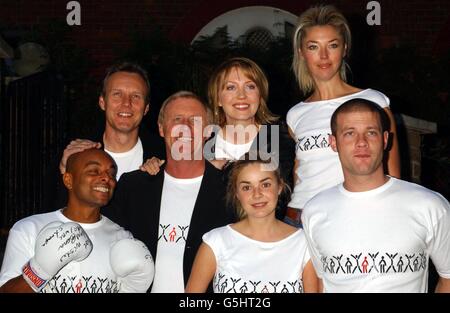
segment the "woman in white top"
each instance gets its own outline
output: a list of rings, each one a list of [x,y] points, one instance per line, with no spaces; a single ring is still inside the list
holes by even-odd
[[[301,227],[300,217],[302,209],[308,200],[321,191],[342,182],[343,176],[337,153],[332,151],[329,144],[330,124],[330,118],[335,109],[344,102],[352,98],[364,98],[372,101],[383,107],[390,119],[390,136],[391,146],[386,159],[386,168],[390,176],[400,177],[400,162],[395,122],[389,107],[389,98],[380,92],[370,89],[360,89],[346,83],[346,64],[345,60],[349,54],[351,46],[351,35],[347,20],[336,8],[330,5],[321,5],[310,8],[300,16],[294,35],[294,49],[293,68],[301,90],[309,97],[291,108],[287,115],[287,122],[290,132],[296,143],[296,159],[294,169],[294,189],[287,213],[285,221],[296,226]]]
[[[203,242],[198,251],[185,292],[205,292],[213,279],[214,292],[219,293],[276,293],[318,292],[318,280],[313,267],[311,263],[303,230],[291,226],[277,219],[275,214],[280,194],[286,190],[286,185],[281,178],[279,169],[275,169],[269,161],[262,161],[259,157],[255,160],[250,160],[249,154],[245,154],[244,160],[236,161],[233,165],[230,174],[227,193],[227,201],[234,206],[240,218],[239,222],[215,229],[203,235]]]

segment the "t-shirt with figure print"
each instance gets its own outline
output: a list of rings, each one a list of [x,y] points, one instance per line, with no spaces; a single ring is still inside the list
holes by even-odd
[[[378,188],[364,192],[349,192],[340,184],[321,192],[308,202],[304,209],[302,217],[304,228],[314,267],[319,277],[323,280],[324,292],[426,292],[428,285],[428,259],[431,258],[440,276],[449,279],[450,275],[450,203],[439,194],[416,184],[389,177],[388,181]]]
[[[308,200],[321,191],[338,184],[343,181],[343,174],[338,154],[331,149],[329,139],[331,132],[330,120],[333,113],[342,103],[354,98],[361,98],[370,100],[378,104],[383,108],[389,107],[390,100],[382,93],[372,89],[366,89],[359,92],[348,95],[343,97],[327,100],[308,102],[300,102],[288,111],[286,120],[289,127],[295,136],[295,152],[299,165],[296,170],[296,174],[299,178],[295,186],[288,206],[293,208],[302,209]]]
[[[203,241],[213,250],[216,260],[216,271],[213,281],[214,293],[303,293],[302,273],[306,264],[310,259],[303,230],[299,229],[284,239],[274,242],[263,242],[251,239],[235,230],[229,225],[211,230],[203,236]]]
[[[121,239],[132,238],[132,234],[113,222],[109,218],[102,216],[99,222],[93,223],[79,223],[92,241],[93,249],[87,258],[80,262],[71,262],[61,269],[40,292],[47,293],[119,293],[118,277],[114,273],[109,263],[111,245]],[[58,221],[63,223],[72,222],[58,209],[57,211],[30,216],[17,222],[10,231],[0,274],[0,286],[4,284],[11,279],[21,275],[23,266],[34,256],[36,238],[38,234],[48,223]]]
[[[195,204],[200,188],[202,182],[203,176],[187,179],[181,179],[173,177],[164,171],[164,182],[162,192],[159,226],[158,243],[155,264],[155,276],[151,292],[155,293],[168,292],[172,293],[176,292],[180,293],[184,292],[183,259],[189,227]]]

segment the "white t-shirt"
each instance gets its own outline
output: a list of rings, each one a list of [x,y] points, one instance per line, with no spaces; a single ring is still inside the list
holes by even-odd
[[[396,179],[391,177],[388,182],[377,188],[366,192],[349,192],[340,184],[320,193],[307,203],[302,214],[303,223],[313,263],[317,273],[323,280],[324,292],[427,292],[428,260],[431,258],[440,276],[450,279],[450,204],[443,196],[419,185]]]
[[[117,293],[120,286],[117,283],[117,278],[110,267],[109,254],[111,245],[118,240],[126,238],[132,238],[131,232],[126,231],[103,215],[99,222],[86,224],[84,223],[78,223],[85,230],[93,244],[93,250],[87,258],[80,262],[71,262],[61,269],[48,283],[41,292],[48,293]],[[10,231],[0,274],[0,286],[4,284],[11,279],[21,275],[23,266],[34,256],[36,238],[41,229],[50,222],[59,221],[64,223],[73,222],[63,215],[60,209],[53,212],[34,215],[23,219],[17,222]]]
[[[287,124],[295,136],[296,148],[295,146],[296,158],[299,163],[296,173],[299,178],[295,186],[288,206],[293,208],[302,209],[308,200],[321,191],[340,183],[343,182],[343,175],[341,165],[337,153],[332,150],[330,146],[329,137],[331,133],[330,121],[333,113],[344,102],[354,98],[362,98],[370,100],[378,104],[384,108],[389,106],[389,99],[383,94],[375,90],[370,89],[366,89],[359,92],[339,98],[328,100],[309,102],[301,102],[291,108],[287,114]]]
[[[247,237],[227,225],[213,230],[203,235],[203,241],[213,250],[216,260],[217,267],[213,283],[214,293],[296,293],[303,292],[302,274],[306,264],[310,259],[303,230],[299,229],[288,237],[276,242],[260,242]]]
[[[165,172],[161,202],[157,253],[155,263],[155,275],[152,288],[153,293],[157,292],[184,293],[183,259],[187,236],[193,211],[203,176],[190,179],[179,179],[171,176]]]
[[[222,136],[220,131],[217,135],[215,145],[215,158],[218,159],[236,160],[240,159],[243,155],[249,151],[252,144],[253,140],[245,144],[234,144],[226,141]]]
[[[136,145],[130,150],[126,152],[121,153],[117,153],[109,151],[106,149],[103,150],[106,152],[113,158],[117,165],[118,169],[116,179],[118,181],[123,173],[131,172],[138,169],[143,163],[143,145],[139,137]]]

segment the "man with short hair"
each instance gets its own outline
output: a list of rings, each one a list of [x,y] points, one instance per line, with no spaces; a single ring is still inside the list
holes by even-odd
[[[205,127],[208,122],[207,109],[202,100],[191,92],[181,91],[170,96],[162,105],[158,119],[159,131],[166,144],[166,161],[161,172],[154,176],[142,171],[136,171],[124,174],[119,182],[116,194],[105,212],[114,220],[134,233],[135,237],[145,242],[155,260],[155,277],[151,292],[183,292],[189,276],[196,252],[202,241],[202,235],[212,229],[232,222],[234,218],[232,213],[227,211],[225,205],[225,188],[221,172],[203,158],[203,149],[206,136]]]
[[[103,150],[89,149],[71,155],[68,159],[65,173],[63,177],[64,184],[68,191],[68,199],[67,206],[54,212],[34,215],[23,219],[16,223],[10,231],[0,274],[0,292],[34,292],[69,293],[103,293],[126,292],[145,292],[152,282],[154,265],[148,250],[142,242],[133,239],[130,233],[100,213],[100,208],[106,205],[111,198],[116,184],[117,167],[113,159]]]
[[[146,130],[140,131],[140,125],[144,116],[148,113],[150,104],[150,85],[146,71],[137,64],[129,62],[120,62],[109,68],[103,82],[101,94],[98,102],[99,106],[105,113],[105,128],[101,136],[93,141],[85,139],[76,139],[69,144],[64,151],[60,164],[60,171],[63,175],[67,158],[72,154],[90,148],[99,148],[103,146],[104,150],[113,157],[118,166],[117,181],[123,173],[138,169],[142,165],[143,161],[153,156],[162,158],[164,154],[164,146],[160,138]]]
[[[314,265],[323,285],[323,292],[427,292],[429,257],[432,260],[440,277],[435,292],[450,292],[450,203],[439,194],[421,186],[384,175],[382,161],[383,153],[388,141],[386,118],[383,111],[377,104],[365,99],[353,99],[341,105],[334,113],[331,120],[332,135],[330,139],[332,149],[338,152],[344,175],[344,182],[320,193],[308,202],[302,216],[305,231]]]

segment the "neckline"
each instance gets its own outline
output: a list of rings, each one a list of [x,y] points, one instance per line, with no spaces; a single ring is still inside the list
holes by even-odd
[[[297,235],[301,232],[301,229],[298,229],[291,234],[281,240],[270,242],[259,241],[251,238],[239,232],[231,227],[231,224],[228,224],[226,227],[233,233],[246,240],[260,245],[269,246],[279,245]]]
[[[331,101],[340,100],[349,97],[351,97],[370,90],[370,88],[368,88],[357,92],[343,96],[335,98],[324,100],[311,101],[311,102],[302,101],[302,103],[307,104],[311,104],[323,102],[327,102]]]

